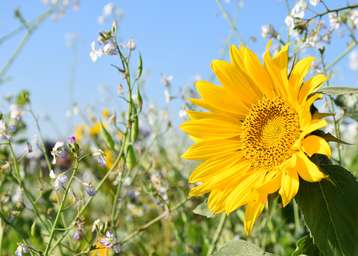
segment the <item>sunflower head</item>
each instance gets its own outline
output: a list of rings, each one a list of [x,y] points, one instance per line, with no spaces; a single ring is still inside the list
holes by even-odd
[[[266,204],[268,195],[276,192],[280,194],[284,207],[288,204],[297,193],[299,188],[299,178],[312,182],[317,182],[326,177],[310,159],[313,154],[323,154],[330,157],[331,151],[327,142],[322,138],[311,133],[327,125],[325,120],[315,118],[311,112],[311,105],[323,95],[314,92],[327,80],[321,73],[305,80],[313,60],[312,56],[305,58],[294,64],[288,74],[288,45],[284,46],[277,54],[271,56],[269,42],[262,63],[252,51],[243,46],[239,48],[231,46],[231,62],[215,60],[212,64],[212,68],[221,85],[217,85],[204,81],[196,82],[196,88],[201,98],[189,99],[192,103],[207,110],[202,112],[188,110],[189,120],[181,124],[181,129],[190,135],[195,142],[182,156],[187,159],[201,161],[190,177],[189,182],[197,184],[190,192],[190,196],[198,196],[209,193],[208,206],[213,213],[230,213],[242,206],[246,206],[244,226],[246,233],[250,233],[254,223]]]

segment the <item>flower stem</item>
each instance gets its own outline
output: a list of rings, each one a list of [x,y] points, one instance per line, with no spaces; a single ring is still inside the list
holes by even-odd
[[[222,214],[220,218],[219,224],[215,232],[213,239],[211,243],[208,251],[207,256],[209,256],[213,254],[215,250],[220,237],[224,227],[227,219],[227,215],[226,214]]]
[[[58,210],[54,221],[52,225],[49,241],[47,245],[45,250],[44,255],[47,256],[51,247],[52,240],[53,240],[56,229],[57,224],[60,218],[61,214],[63,208],[68,194],[73,181],[77,173],[79,165],[78,159],[76,158],[74,167],[69,181],[65,190],[65,192],[63,196]]]

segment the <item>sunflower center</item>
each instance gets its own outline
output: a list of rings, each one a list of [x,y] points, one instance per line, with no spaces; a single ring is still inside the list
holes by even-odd
[[[299,138],[300,131],[298,115],[283,99],[279,98],[271,99],[264,98],[254,105],[253,105],[249,113],[246,117],[242,125],[242,132],[240,138],[243,144],[244,155],[250,162],[252,167],[272,168],[279,165],[292,156],[292,145]]]

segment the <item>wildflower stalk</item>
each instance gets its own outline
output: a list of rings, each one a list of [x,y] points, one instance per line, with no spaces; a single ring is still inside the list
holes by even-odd
[[[30,191],[26,188],[25,184],[20,175],[20,171],[18,163],[15,152],[14,151],[11,143],[9,140],[8,144],[10,152],[11,157],[12,159],[15,172],[14,178],[24,193],[26,197],[29,201],[36,215],[47,230],[49,230],[49,228],[46,222],[42,217],[38,209],[37,208],[35,200],[33,196]]]
[[[171,208],[161,214],[155,218],[143,225],[138,228],[123,239],[118,243],[121,245],[122,245],[128,242],[135,237],[147,229],[154,224],[166,217],[172,212],[174,212],[182,207],[188,200],[188,198],[186,198]]]
[[[56,227],[61,215],[66,199],[75,176],[76,176],[78,170],[79,164],[78,159],[76,156],[74,167],[71,176],[67,185],[58,210],[54,221],[52,225],[49,241],[47,244],[44,254],[46,256],[48,255],[51,247],[52,240],[54,239],[54,235],[56,230]]]
[[[326,5],[326,11],[321,13],[319,13],[305,20],[308,23],[313,20],[317,18],[320,18],[330,13],[337,13],[345,10],[352,9],[350,10],[358,8],[358,4],[351,4],[353,5],[348,5],[343,7],[334,9],[329,9]]]
[[[219,224],[215,232],[214,236],[207,253],[208,256],[213,254],[216,248],[217,244],[222,232],[225,225],[227,219],[227,215],[226,214],[222,214],[220,218]]]
[[[230,14],[226,11],[221,1],[222,0],[216,0],[216,2],[225,20],[229,23],[230,27],[237,38],[240,44],[242,44],[242,41],[240,36],[239,33],[237,26],[234,20]]]
[[[335,136],[340,140],[341,138],[340,133],[340,129],[338,121],[335,116],[336,115],[332,115],[333,119],[335,131]],[[323,52],[321,52],[320,57],[321,57],[321,61],[324,73],[327,74],[328,74],[327,66],[326,65],[324,59]],[[342,155],[341,144],[339,143],[337,143],[337,148],[339,160],[339,164],[343,163],[342,162]],[[335,108],[333,99],[330,95],[329,100],[329,105],[330,111],[331,113],[335,113]],[[331,86],[330,85],[330,83],[329,78],[326,82],[327,87]]]
[[[28,41],[31,37],[33,33],[53,12],[53,9],[50,9],[44,13],[38,17],[37,17],[35,21],[31,23],[26,27],[27,31],[14,52],[1,69],[0,72],[0,78],[4,77],[6,73],[21,52],[24,47]]]
[[[41,129],[38,118],[36,116],[32,109],[32,107],[30,107],[30,111],[29,111],[31,115],[35,121],[36,127],[39,135],[40,143],[41,150],[45,158],[49,172],[52,169],[50,160],[46,151],[46,149],[42,134]]]
[[[328,70],[330,69],[346,56],[357,46],[358,42],[354,41],[352,42],[351,42],[345,50],[340,54],[330,63],[325,66],[325,69]]]

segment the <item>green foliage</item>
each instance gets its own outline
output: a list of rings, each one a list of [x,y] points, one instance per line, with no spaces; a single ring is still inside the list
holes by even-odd
[[[297,247],[295,251],[290,255],[293,256],[298,256],[302,255],[313,256],[318,256],[322,255],[319,251],[317,247],[314,245],[313,240],[310,236],[311,235],[306,235],[300,239],[297,243]]]
[[[350,256],[348,255],[358,255],[358,228],[354,228],[358,226],[358,183],[353,175],[342,167],[333,165],[322,165],[321,169],[329,175],[329,179],[324,180],[319,183],[309,183],[301,181],[298,199],[298,203],[303,213],[306,224],[310,231],[314,242],[322,253],[325,255]]]
[[[265,252],[257,246],[256,245],[246,241],[242,240],[234,240],[228,242],[215,253],[214,252],[213,256],[268,256],[272,255],[272,254]]]

